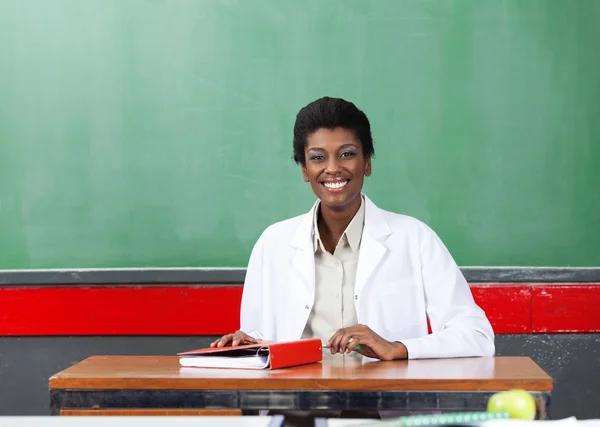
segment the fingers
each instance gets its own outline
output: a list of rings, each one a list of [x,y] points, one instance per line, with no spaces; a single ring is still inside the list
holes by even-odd
[[[335,340],[336,340],[338,333],[337,331],[328,341],[326,347],[330,349],[330,352],[332,355],[336,353],[335,352],[332,345]]]
[[[354,336],[352,332],[352,328],[345,328],[337,331],[328,342],[328,346],[330,349],[331,354],[342,353],[346,352],[346,347],[348,343]]]
[[[221,339],[217,340],[216,345],[216,347],[223,347],[230,343],[233,337],[233,334],[226,334],[228,335],[224,335]]]
[[[346,354],[348,354],[352,352],[352,351],[356,351],[356,347],[359,346],[360,346],[360,338],[352,337],[351,337],[347,345],[346,350]]]
[[[346,352],[347,348],[351,343],[351,341],[352,341],[356,340],[355,335],[346,329],[342,335],[342,338],[340,339],[338,351],[342,354]]]
[[[230,345],[233,347],[237,346],[241,344],[255,344],[259,342],[252,337],[246,334],[242,331],[237,331],[232,334],[226,334],[221,338],[214,341],[210,344],[210,347],[213,348],[217,347],[218,348]]]
[[[250,344],[256,344],[257,340],[252,337],[241,331],[237,331],[237,332],[233,334],[233,339],[232,346],[236,346],[241,344],[245,345]]]
[[[354,325],[354,326],[338,330],[329,340],[327,346],[330,350],[331,354],[342,353],[349,353],[353,351],[357,351],[362,354],[362,350],[372,341],[371,336],[373,333],[366,325]]]
[[[222,337],[223,338],[218,339],[212,343],[211,342],[211,347],[215,347],[219,348],[224,347],[228,345],[234,346],[238,345],[241,340],[240,336],[236,333],[232,334],[227,334]]]
[[[330,348],[330,352],[332,355],[337,353],[339,349],[339,345],[342,338],[343,333],[344,335],[344,330],[340,329],[331,337],[328,343],[328,347]]]
[[[224,347],[228,345],[235,347],[241,344],[258,344],[258,340],[254,339],[249,335],[242,331],[236,331],[232,334],[228,334],[210,343],[210,348],[220,347]]]
[[[223,336],[223,337],[216,340],[211,343],[210,346],[212,348],[217,347],[218,343],[222,340],[226,338],[226,336]]]
[[[244,338],[244,336],[238,331],[234,333],[232,339],[232,346],[238,346],[240,343]]]

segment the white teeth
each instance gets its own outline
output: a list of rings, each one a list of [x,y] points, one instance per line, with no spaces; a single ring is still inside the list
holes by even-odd
[[[324,184],[327,188],[334,189],[338,189],[344,187],[347,183],[349,181],[342,181],[340,182],[325,182]]]

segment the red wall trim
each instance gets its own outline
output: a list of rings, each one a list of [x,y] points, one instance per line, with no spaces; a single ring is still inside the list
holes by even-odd
[[[220,335],[239,328],[239,306],[241,301],[242,287],[238,285],[209,287],[189,285],[173,286],[150,286],[88,287],[70,285],[53,287],[0,287],[0,336],[110,335]],[[600,332],[600,285],[538,285],[532,286],[523,284],[505,285],[473,284],[471,288],[476,302],[484,309],[497,334],[526,333]]]
[[[536,287],[532,287],[532,332],[539,333],[600,332],[600,285],[573,285],[568,285]]]
[[[0,288],[0,335],[10,336],[53,335],[218,335],[239,328],[239,307],[241,302],[242,286],[205,287],[201,286],[138,287],[69,287],[53,288]]]
[[[498,334],[519,333],[527,333],[531,332],[531,287],[527,285],[474,285],[471,288],[475,301],[485,312],[492,325],[494,332]]]

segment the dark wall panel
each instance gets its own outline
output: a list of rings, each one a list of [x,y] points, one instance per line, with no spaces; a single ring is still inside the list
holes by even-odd
[[[48,380],[50,376],[92,355],[171,355],[175,353],[208,345],[212,339],[208,337],[170,337],[158,336],[136,337],[119,336],[121,337],[22,337],[0,338],[0,415],[42,415],[49,414],[49,403]]]

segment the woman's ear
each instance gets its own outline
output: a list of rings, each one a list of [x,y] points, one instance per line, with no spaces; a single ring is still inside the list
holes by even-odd
[[[371,159],[370,157],[366,159],[365,164],[365,169],[364,173],[367,177],[371,175],[372,170],[371,169]]]
[[[307,173],[306,165],[302,165],[301,167],[303,178],[305,182],[309,182],[308,171]]]

